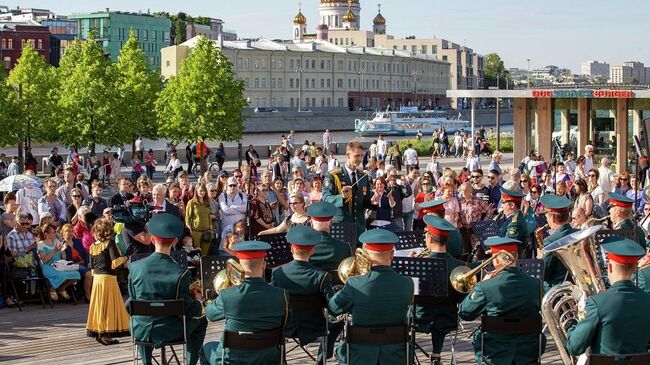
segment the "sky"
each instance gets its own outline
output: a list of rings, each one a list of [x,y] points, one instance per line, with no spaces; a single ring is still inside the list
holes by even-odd
[[[632,59],[650,64],[650,43],[646,40],[650,31],[650,0],[466,0],[462,1],[418,0],[360,0],[362,28],[371,30],[378,3],[382,3],[382,13],[387,20],[387,33],[399,38],[414,35],[418,38],[439,37],[470,47],[480,54],[499,53],[507,67],[527,68],[527,58],[532,69],[552,64],[579,73],[581,63],[587,60],[607,61],[613,66]],[[241,38],[265,37],[271,39],[286,39],[292,36],[292,18],[297,13],[298,1],[288,0],[243,0],[235,1],[213,0],[209,1],[129,0],[100,1],[96,0],[5,0],[1,4],[11,6],[45,8],[62,15],[103,10],[108,6],[111,10],[132,11],[166,11],[174,13],[182,11],[195,16],[206,16],[224,19],[226,29],[235,29]],[[313,32],[317,24],[319,0],[302,0],[303,12],[308,20],[308,31]]]

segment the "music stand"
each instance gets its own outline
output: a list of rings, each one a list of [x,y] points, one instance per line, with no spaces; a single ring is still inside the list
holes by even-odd
[[[173,250],[169,253],[173,260],[183,267],[184,269],[188,269],[188,264],[187,255],[186,251],[182,249],[178,250]],[[153,253],[151,251],[146,253],[135,253],[130,256],[131,262],[135,262],[148,257]]]
[[[287,242],[285,233],[265,235],[256,237],[256,240],[260,240],[268,243],[271,245],[271,249],[267,251],[265,259],[268,268],[274,268],[285,264],[293,260],[293,257],[291,253],[291,244]]]
[[[445,259],[433,258],[393,257],[392,266],[395,271],[401,275],[418,279],[417,295],[414,296],[414,302],[411,308],[411,315],[409,321],[411,342],[428,357],[430,356],[425,350],[416,343],[415,306],[419,304],[427,304],[445,298],[449,296],[449,276],[447,268],[447,263]]]
[[[202,256],[200,262],[200,279],[204,297],[207,299],[213,299],[217,295],[211,296],[216,293],[213,286],[213,280],[219,271],[226,269],[226,264],[229,259],[234,259],[234,257],[228,256],[216,256],[208,255],[206,256]]]
[[[483,241],[491,237],[500,236],[501,232],[500,228],[495,221],[489,220],[480,221],[472,222],[471,225],[473,233],[477,236],[483,249],[487,251]]]
[[[543,260],[537,259],[518,259],[516,265],[519,270],[533,277],[542,281],[544,280],[544,264]]]
[[[400,231],[395,233],[399,238],[399,242],[395,246],[395,250],[404,250],[418,248],[425,248],[425,236],[424,231],[420,230],[415,231]]]
[[[356,223],[344,222],[332,222],[330,234],[332,238],[348,243],[351,247],[351,251],[354,252],[357,246],[357,240]]]

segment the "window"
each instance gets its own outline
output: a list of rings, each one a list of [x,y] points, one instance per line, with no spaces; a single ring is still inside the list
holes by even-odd
[[[326,61],[322,60],[320,62],[320,68],[321,70],[325,69],[325,62]]]
[[[305,79],[305,86],[304,86],[306,89],[309,88],[309,79]]]
[[[261,86],[262,88],[266,88],[266,78],[262,78],[261,81]]]
[[[321,98],[321,107],[325,107],[325,99],[323,98]]]
[[[331,79],[327,79],[327,87],[328,89],[331,88]]]
[[[311,60],[311,67],[312,69],[316,69],[316,60]]]
[[[327,64],[326,69],[329,70],[331,69],[331,60],[327,60]]]
[[[271,80],[271,88],[275,89],[276,87],[276,80],[277,79],[273,78]]]
[[[421,49],[421,53],[423,54],[427,54],[428,51],[428,47],[426,45],[422,45]]]
[[[337,64],[337,70],[343,70],[344,68],[344,62],[342,61],[338,61]]]
[[[337,103],[338,107],[344,107],[344,99],[342,98],[338,98],[338,99]]]
[[[433,45],[432,48],[432,54],[436,54],[437,52],[437,45]]]
[[[148,30],[143,30],[143,40],[146,41],[148,40]]]
[[[170,61],[166,61],[166,67],[170,67],[170,63],[171,65]]]
[[[348,89],[352,88],[352,80],[350,79],[348,79]]]
[[[305,101],[306,101],[305,106],[308,107],[309,107],[309,98],[306,98]]]
[[[316,84],[315,80],[316,81],[315,79],[311,79],[311,87],[312,89],[316,88]]]
[[[259,59],[255,58],[257,59],[254,59],[254,67],[255,69],[259,69]]]
[[[294,69],[294,61],[292,58],[290,61],[290,69]]]
[[[25,39],[22,39],[21,42],[21,49],[24,49],[25,45]]]
[[[321,88],[325,88],[325,81],[324,79],[320,79],[320,86]]]
[[[289,88],[294,88],[294,79],[290,78],[289,83]]]
[[[6,49],[7,47],[7,43],[5,38],[2,39],[1,47],[2,49]]]
[[[411,52],[412,54],[416,54],[417,52],[417,47],[416,45],[412,45],[411,48]]]
[[[331,98],[327,98],[327,107],[331,107]]]
[[[343,88],[343,79],[338,79],[337,82],[337,87],[339,88]]]
[[[282,89],[283,87],[283,80],[282,78],[278,78],[277,83],[278,88]]]
[[[292,107],[293,109],[294,105],[294,99],[292,98],[290,98],[290,107]]]
[[[307,69],[309,69],[309,60],[305,60],[305,64],[304,68]]]
[[[314,98],[312,98],[312,104],[311,105],[315,107],[316,105],[316,99]]]
[[[260,86],[260,80],[259,78],[255,78],[255,82],[254,86],[255,88],[259,88]]]
[[[448,60],[448,56],[444,55],[443,54],[442,59],[443,61],[447,61]]]
[[[5,69],[9,69],[11,66],[11,57],[6,56],[6,57],[3,58],[4,67]]]
[[[13,39],[11,38],[8,39],[8,44],[7,48],[9,49],[13,49]]]

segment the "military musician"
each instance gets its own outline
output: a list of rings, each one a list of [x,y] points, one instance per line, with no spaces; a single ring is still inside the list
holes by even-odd
[[[639,261],[638,268],[635,279],[639,287],[648,293],[650,293],[650,252],[644,256],[644,258]]]
[[[615,230],[625,229],[632,230],[632,229],[636,231],[636,240],[640,246],[644,249],[646,248],[646,238],[643,230],[637,225],[635,223],[632,217],[634,213],[633,208],[633,200],[621,194],[615,193],[609,193],[610,205],[610,219],[612,222],[612,228]]]
[[[245,273],[245,279],[241,284],[223,289],[215,300],[206,307],[206,316],[209,321],[217,321],[225,319],[225,332],[230,332],[236,334],[255,334],[257,342],[267,343],[268,345],[255,350],[251,350],[224,348],[223,342],[210,342],[205,344],[201,350],[201,364],[208,365],[221,364],[222,352],[225,363],[258,364],[280,364],[280,349],[274,342],[278,340],[273,331],[280,330],[285,326],[289,313],[289,301],[287,292],[282,289],[273,287],[264,280],[264,276],[266,265],[264,260],[266,253],[271,247],[268,243],[260,241],[245,241],[232,247]]]
[[[611,287],[605,291],[586,298],[584,309],[584,318],[569,328],[567,332],[567,342],[566,346],[570,353],[576,356],[583,354],[589,347],[592,354],[603,354],[607,355],[622,354],[633,354],[647,352],[647,347],[650,342],[650,314],[648,310],[650,306],[650,295],[634,285],[631,278],[637,268],[637,262],[644,256],[645,252],[635,241],[625,238],[615,236],[606,238],[601,245],[608,258],[607,272]]]
[[[463,300],[464,296],[453,289],[450,284],[447,298],[432,298],[432,301],[416,306],[416,323],[418,331],[431,334],[432,348],[429,362],[433,365],[441,365],[441,353],[446,335],[457,328],[458,317],[458,304]],[[449,238],[450,233],[454,231],[455,227],[445,220],[433,215],[424,216],[424,221],[426,225],[425,239],[426,245],[430,252],[429,258],[445,259],[447,266],[448,273],[458,266],[464,266],[464,263],[452,257],[446,250],[446,244]]]
[[[554,232],[543,240],[543,246],[545,247],[562,238],[577,231],[577,230],[570,225],[571,217],[570,212],[572,201],[565,197],[551,194],[546,194],[540,200],[545,209],[547,223]],[[543,256],[544,266],[544,289],[547,291],[554,286],[559,284],[565,281],[567,276],[567,269],[557,256],[553,254],[548,254]]]
[[[314,252],[310,255],[309,262],[318,268],[331,272],[335,271],[342,260],[350,256],[352,252],[348,243],[333,238],[330,234],[334,216],[336,215],[337,209],[333,204],[324,202],[318,202],[310,205],[307,209],[307,213],[311,218],[311,224],[313,229],[319,234],[319,238],[316,242]]]
[[[368,254],[372,267],[367,274],[350,277],[341,291],[337,292],[329,301],[329,309],[332,314],[337,315],[351,313],[352,329],[359,340],[368,344],[350,343],[350,364],[406,364],[407,343],[406,334],[400,328],[407,325],[407,313],[413,300],[414,286],[412,279],[397,274],[391,267],[394,245],[400,240],[394,233],[381,229],[374,229],[363,233],[359,238]],[[337,348],[337,358],[340,364],[346,364],[346,343],[344,342]]]
[[[317,243],[321,238],[320,234],[311,227],[303,226],[297,226],[290,229],[286,235],[287,240],[291,245],[292,261],[273,270],[271,284],[276,287],[284,289],[288,292],[292,300],[302,298],[305,302],[310,300],[322,303],[324,307],[333,294],[331,273],[318,268],[309,262]],[[286,337],[298,339],[300,344],[305,345],[320,337],[325,335],[325,319],[322,310],[301,310],[296,306],[292,305],[292,312],[285,330]]]
[[[445,209],[444,205],[447,201],[439,199],[425,202],[419,205],[420,209],[424,217],[431,215],[444,219]],[[450,233],[446,243],[446,251],[453,257],[458,259],[461,258],[462,252],[462,237],[458,229],[454,228]]]
[[[482,315],[494,317],[515,318],[527,318],[539,315],[541,303],[541,285],[539,280],[522,272],[514,266],[522,242],[508,237],[493,237],[485,240],[484,244],[491,249],[492,256],[501,251],[508,251],[516,259],[511,263],[505,262],[498,256],[493,262],[497,274],[493,277],[489,274],[485,276],[462,302],[459,307],[459,317],[464,320],[471,321]],[[539,339],[537,335],[525,335],[515,334],[511,335],[488,333],[483,334],[484,354],[481,350],[481,334],[477,332],[474,337],[473,342],[477,363],[502,364],[531,364],[537,361]]]
[[[521,204],[525,194],[501,188],[501,197],[504,219],[500,228],[501,236],[511,238],[522,242],[521,247],[523,251],[527,246],[529,232],[528,232],[524,216],[521,210]]]
[[[176,244],[184,229],[184,224],[177,216],[167,213],[161,213],[153,217],[146,225],[147,230],[155,247],[155,252],[146,258],[133,262],[129,266],[129,276],[128,280],[129,300],[158,300],[181,299],[185,300],[187,347],[187,357],[190,364],[196,364],[199,359],[199,352],[203,343],[207,327],[207,321],[202,315],[201,294],[196,292],[190,293],[191,276],[190,272],[174,261],[170,256],[171,248]],[[179,318],[170,317],[133,316],[131,332],[135,340],[154,343],[154,347],[159,347],[164,343],[182,339],[183,324]],[[140,358],[144,364],[152,364],[152,347],[139,346]]]
[[[365,209],[372,209],[371,200],[373,194],[372,187],[369,176],[363,173],[359,167],[363,158],[365,147],[359,141],[353,140],[346,145],[346,153],[347,161],[342,167],[331,171],[324,177],[322,201],[334,204],[337,209],[337,213],[333,220],[337,222],[355,222],[357,227],[357,236],[365,231]]]

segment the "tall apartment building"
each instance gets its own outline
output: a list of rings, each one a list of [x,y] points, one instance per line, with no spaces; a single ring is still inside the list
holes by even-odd
[[[582,64],[582,75],[588,76],[594,78],[605,78],[609,77],[610,73],[610,67],[609,63],[605,62],[601,62],[592,60],[588,60]]]
[[[129,13],[108,10],[89,14],[78,14],[69,16],[69,19],[77,20],[78,30],[78,36],[86,40],[90,32],[94,31],[96,41],[100,42],[105,52],[111,59],[116,60],[122,47],[128,38],[130,30],[135,31],[138,40],[152,68],[159,68],[161,64],[160,57],[161,49],[170,45],[170,37],[171,23],[169,19],[148,14]]]
[[[445,93],[449,86],[449,64],[430,55],[411,54],[400,50],[375,48],[359,46],[341,47],[324,40],[298,43],[290,42],[283,43],[263,39],[255,41],[229,41],[215,42],[232,64],[237,77],[245,81],[247,97],[251,97],[251,107],[302,108],[345,108],[353,110],[359,107],[377,109],[388,107],[396,108],[405,105],[415,105],[433,107],[447,103]],[[197,41],[198,37],[177,46],[171,46],[161,50],[162,58],[161,74],[165,77],[177,75],[183,60],[187,58]]]
[[[610,78],[609,82],[617,84],[641,84],[645,85],[650,84],[650,67],[646,67],[642,62],[634,61],[626,62],[622,65],[610,66]]]
[[[22,54],[22,50],[27,43],[31,43],[34,49],[43,56],[49,63],[50,57],[50,29],[30,20],[22,23],[6,22],[0,22],[0,58],[3,63],[3,70],[8,74]]]

